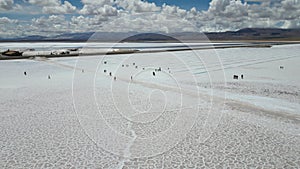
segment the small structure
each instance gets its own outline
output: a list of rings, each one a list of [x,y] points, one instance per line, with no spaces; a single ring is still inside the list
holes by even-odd
[[[284,66],[280,66],[280,69],[284,69]]]
[[[133,78],[131,75],[130,79],[132,80]]]
[[[233,75],[233,79],[238,79],[238,75]]]
[[[80,49],[78,48],[71,48],[67,50],[71,51],[78,51]]]
[[[51,79],[51,77],[52,76],[48,75],[48,79]]]
[[[109,76],[112,76],[112,72],[111,73],[110,71]]]
[[[84,73],[84,69],[82,69],[82,73]]]
[[[124,67],[124,64],[122,64],[122,67]]]
[[[135,63],[132,64],[135,65]]]
[[[107,61],[104,61],[104,64],[107,64]]]
[[[108,72],[106,71],[108,70],[104,70],[104,73]]]
[[[8,48],[8,50],[1,53],[2,55],[9,56],[22,56],[22,52],[14,50],[9,50]]]
[[[136,70],[138,67],[139,66],[135,66]]]
[[[62,51],[58,54],[65,55],[71,54],[70,53],[69,51]]]
[[[114,80],[118,79],[116,77],[116,76],[114,76]]]
[[[155,69],[156,72],[161,71],[161,67],[157,68],[159,69]]]
[[[51,51],[50,55],[69,55],[70,53],[70,51],[68,50],[62,49],[64,50]]]
[[[127,67],[129,67],[128,63],[126,66]]]
[[[153,76],[155,76],[155,72],[153,72]]]
[[[241,79],[245,78],[244,77],[243,73],[241,76]]]

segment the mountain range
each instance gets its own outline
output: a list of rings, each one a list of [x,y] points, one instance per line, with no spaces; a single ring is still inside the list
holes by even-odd
[[[247,28],[236,31],[218,32],[209,32],[205,33],[191,32],[163,33],[148,33],[126,32],[127,33],[119,32],[98,32],[70,33],[66,33],[54,36],[49,37],[36,35],[18,38],[0,38],[0,42],[45,42],[49,41],[56,42],[60,41],[63,42],[84,42],[88,41],[95,42],[156,42],[172,42],[180,40],[181,41],[205,41],[209,40],[214,41],[225,41],[236,40],[240,41],[245,40],[249,40],[276,41],[300,41],[300,29],[287,29],[265,28]]]

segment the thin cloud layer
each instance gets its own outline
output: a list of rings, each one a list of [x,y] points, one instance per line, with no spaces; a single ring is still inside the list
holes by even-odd
[[[28,0],[28,3],[32,5],[34,5],[38,7],[42,8],[42,12],[45,14],[67,14],[74,13],[76,11],[76,7],[71,4],[70,2],[66,1],[63,2],[63,3],[59,0]]]
[[[0,0],[0,11],[4,11],[11,10],[13,9],[14,1],[12,0]]]
[[[33,14],[31,20],[19,18],[13,22],[6,21],[11,20],[8,15],[0,19],[2,24],[0,36],[5,37],[35,35],[53,35],[61,33],[84,32],[98,31],[107,32],[126,32],[130,31],[141,32],[179,32],[194,31],[198,32],[221,31],[236,30],[249,27],[297,28],[300,28],[300,1],[296,0],[247,0],[243,1],[239,0],[211,0],[208,10],[197,10],[195,7],[190,9],[184,9],[178,6],[164,4],[160,6],[146,1],[138,0],[81,0],[81,6],[70,3],[74,1],[46,0],[30,0],[24,1],[22,5],[23,11],[19,4],[11,0],[0,0],[0,11],[3,17],[3,13],[14,13],[18,7],[18,13],[26,13],[25,9],[36,7],[37,13]],[[13,34],[5,32],[15,32]],[[14,24],[18,26],[13,27]]]

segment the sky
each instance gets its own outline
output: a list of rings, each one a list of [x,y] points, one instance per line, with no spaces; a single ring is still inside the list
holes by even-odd
[[[210,32],[233,31],[245,28],[300,28],[300,0],[0,0],[0,38],[11,38],[35,35],[46,36],[52,36],[65,33],[88,32],[160,32],[166,33],[177,32]]]

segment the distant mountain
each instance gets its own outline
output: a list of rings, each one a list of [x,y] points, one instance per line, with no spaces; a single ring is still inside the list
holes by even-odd
[[[55,36],[50,37],[40,36],[29,36],[20,38],[2,39],[0,37],[0,42],[20,42],[25,41],[29,42],[46,41],[57,41],[80,42],[92,41],[105,42],[163,42],[175,42],[179,40],[193,41],[214,40],[212,41],[233,40],[272,40],[276,41],[283,40],[300,40],[300,29],[287,29],[265,28],[246,28],[237,31],[217,32],[198,33],[196,32],[187,32],[167,33],[169,34],[161,33],[145,33],[129,32],[125,33],[121,32],[101,32],[93,33],[95,32],[73,33],[67,33]]]
[[[300,29],[286,29],[266,28],[247,28],[236,31],[221,32],[215,33],[206,33],[206,34],[210,40],[300,40]]]
[[[59,35],[52,37],[45,38],[46,40],[55,41],[59,40],[62,41],[85,41],[95,33],[93,32],[86,32],[82,33],[67,33]]]
[[[120,41],[123,42],[157,42],[162,41],[160,42],[169,41],[175,41],[173,42],[179,41],[179,40],[175,38],[171,35],[167,35],[154,33],[145,33],[141,34],[136,34],[132,36],[130,36]]]
[[[8,39],[0,39],[0,40],[4,40],[4,41],[6,40],[11,41],[9,40],[15,41],[13,40],[20,41],[38,41],[42,40],[46,38],[45,36],[33,35],[32,36],[22,37],[23,38]]]

